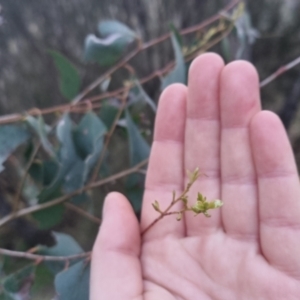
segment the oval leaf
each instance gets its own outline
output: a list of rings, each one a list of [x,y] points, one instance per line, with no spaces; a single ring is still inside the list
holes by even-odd
[[[7,297],[7,299],[16,300],[29,300],[31,299],[30,292],[33,282],[34,282],[35,266],[31,265],[29,265],[5,278],[3,282],[3,287],[4,293]]]
[[[47,135],[50,132],[51,128],[45,124],[45,123],[43,118],[41,114],[38,118],[35,118],[31,116],[26,116],[26,120],[38,136],[44,149],[52,158],[56,158],[56,154],[55,153],[52,145],[49,141]]]
[[[107,20],[99,23],[98,28],[99,33],[104,37],[106,37],[112,34],[118,33],[119,34],[123,36],[127,36],[133,38],[131,39],[135,39],[137,38],[136,33],[129,28],[129,27],[122,23],[118,21],[112,20]]]
[[[90,270],[90,264],[88,264],[84,261],[81,261],[68,268],[68,269],[57,274],[55,278],[55,287],[57,294],[58,299],[61,300],[69,299],[76,300],[89,300],[89,292]]]
[[[120,34],[116,33],[111,35],[110,35],[103,39],[98,38],[94,35],[88,35],[85,41],[84,57],[87,62],[98,62],[102,66],[109,66],[113,64],[120,59],[122,55],[125,51],[127,47],[134,39],[130,36],[123,36]]]
[[[175,55],[175,68],[166,76],[162,79],[162,89],[164,89],[169,85],[175,83],[181,83],[185,84],[186,82],[186,68],[185,63],[180,44],[176,37],[177,33],[176,33],[173,28],[171,35],[171,40]]]
[[[3,125],[5,126],[0,126],[0,172],[4,169],[3,165],[2,165],[14,150],[19,146],[25,142],[30,138],[30,134],[28,130],[22,126],[12,125]]]
[[[53,247],[41,247],[40,254],[52,256],[67,256],[79,254],[84,252],[83,250],[73,237],[67,234],[57,232],[53,232],[53,233],[56,243]],[[61,271],[62,271],[65,266],[65,262],[45,262],[45,264],[52,273],[56,274]],[[69,264],[77,263],[75,262],[77,261],[73,260],[69,262],[71,263]]]
[[[148,144],[139,131],[137,127],[134,123],[128,110],[126,110],[126,121],[127,129],[129,137],[130,159],[130,165],[133,166],[144,160],[148,158],[150,153],[150,148]]]
[[[74,132],[74,140],[76,147],[78,151],[81,155],[83,159],[84,159],[93,152],[93,150],[96,140],[100,137],[104,137],[104,135],[107,131],[106,126],[94,112],[89,112],[84,115]]]
[[[68,99],[69,100],[71,100],[78,94],[80,86],[80,78],[77,70],[73,64],[64,56],[58,52],[54,51],[49,51],[59,72],[60,78],[60,88],[62,95]]]

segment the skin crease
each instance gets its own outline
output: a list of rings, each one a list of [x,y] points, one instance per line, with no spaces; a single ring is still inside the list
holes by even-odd
[[[156,121],[154,138],[147,175],[143,204],[141,225],[137,220],[126,198],[118,193],[110,193],[105,200],[103,222],[93,249],[90,294],[90,300],[177,300],[181,299],[198,300],[228,300],[261,299],[284,300],[300,299],[300,188],[298,175],[292,151],[287,136],[279,118],[273,113],[261,110],[260,105],[258,76],[254,67],[245,61],[235,61],[225,66],[221,58],[212,52],[199,56],[192,64],[189,71],[188,87],[176,83],[168,88],[161,95]],[[197,166],[205,175],[198,179],[189,194],[191,203],[195,201],[196,192],[202,192],[209,200],[220,199],[225,203],[221,209],[211,211],[211,219],[188,212],[179,223],[174,216],[167,216],[154,226],[142,237],[140,232],[158,216],[150,204],[158,199],[162,209],[170,203],[173,189],[178,193],[183,190],[186,183],[185,169],[194,170]]]

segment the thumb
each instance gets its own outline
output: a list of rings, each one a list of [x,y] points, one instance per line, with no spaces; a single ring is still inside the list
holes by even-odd
[[[142,282],[141,267],[139,258],[140,250],[140,227],[130,204],[124,196],[118,193],[113,192],[106,197],[103,210],[103,221],[93,248],[91,267],[91,279],[90,294],[91,300],[102,299],[131,299],[142,294]]]

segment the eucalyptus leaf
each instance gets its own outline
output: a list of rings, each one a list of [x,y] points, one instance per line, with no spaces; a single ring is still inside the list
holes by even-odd
[[[83,250],[77,242],[73,237],[65,233],[53,232],[54,240],[55,238],[56,243],[54,246],[50,247],[46,247],[42,246],[40,249],[39,253],[43,255],[54,256],[67,256],[79,254],[84,252]],[[45,264],[52,273],[56,274],[61,271],[62,271],[66,263],[62,262],[45,262]],[[72,264],[76,262],[75,260],[70,262]]]
[[[113,124],[118,113],[118,108],[115,106],[111,105],[108,103],[104,103],[100,110],[99,115],[100,118],[105,125],[108,131],[109,130],[110,130]]]
[[[78,71],[72,63],[64,56],[58,52],[54,51],[49,51],[59,72],[60,78],[60,88],[62,95],[68,99],[69,100],[71,100],[78,94],[80,86],[80,79]]]
[[[142,86],[138,80],[133,81],[135,82],[136,87],[137,87],[141,97],[146,103],[150,106],[154,113],[156,113],[157,109],[156,104],[154,102],[145,91]]]
[[[64,174],[68,172],[71,168],[73,166],[74,162],[78,160],[78,156],[76,150],[73,140],[73,123],[68,113],[65,113],[59,122],[57,126],[57,129],[56,134],[61,146],[60,148],[59,155],[60,162],[62,166],[64,173],[63,171]]]
[[[92,34],[91,34],[86,37],[84,51],[84,57],[85,61],[90,62],[96,62],[103,66],[110,66],[120,59],[127,47],[134,39],[130,36],[124,36],[118,33],[110,35],[105,38],[101,39]]]
[[[0,126],[0,172],[4,170],[3,164],[16,148],[27,141],[31,136],[29,131],[23,126],[11,125],[2,125],[4,126]]]
[[[54,274],[43,264],[38,264],[36,267],[35,276],[35,280],[31,290],[32,294],[36,297],[33,299],[39,299],[44,298],[44,297],[46,293],[48,294],[51,290],[51,295],[52,293],[52,288],[54,280]]]
[[[144,192],[145,179],[145,175],[141,174],[132,174],[130,175],[129,175],[125,183],[125,187],[126,195],[132,205],[133,208],[136,213],[139,214],[141,210],[142,200]]]
[[[21,269],[5,278],[4,278],[3,283],[3,287],[4,295],[8,298],[6,299],[15,300],[30,300],[31,298],[30,291],[34,281],[35,267],[36,266],[30,265]]]
[[[39,228],[43,230],[49,229],[60,223],[63,219],[65,208],[63,204],[60,204],[38,211],[34,213],[33,214],[34,219],[38,221],[39,225]]]
[[[129,140],[130,165],[133,166],[148,158],[150,153],[150,148],[148,144],[139,131],[139,130],[133,121],[130,114],[128,110],[126,110],[126,121]]]
[[[45,247],[43,251],[42,250],[42,254],[52,256],[66,256],[79,254],[83,252],[84,252],[80,245],[77,242],[73,237],[67,234],[53,231],[52,234],[54,237],[56,243],[54,246],[50,247]]]
[[[88,112],[82,119],[75,131],[74,136],[75,143],[80,152],[84,159],[83,166],[80,171],[82,175],[82,185],[86,182],[91,171],[97,162],[103,148],[104,141],[104,137],[107,131],[107,129],[105,125],[97,115],[93,112]]]
[[[137,37],[136,33],[129,28],[129,27],[122,23],[118,21],[114,20],[105,20],[107,21],[103,21],[98,24],[98,30],[100,34],[104,37],[117,33],[123,36],[127,36],[132,38],[132,40],[136,39]]]
[[[179,35],[173,30],[172,29],[171,37],[172,45],[174,50],[175,56],[175,68],[168,74],[162,79],[162,89],[164,89],[169,85],[175,83],[181,83],[185,84],[186,82],[186,67],[185,63],[184,58],[180,44],[181,43],[177,40],[176,35]]]
[[[107,129],[105,125],[97,115],[93,112],[87,112],[81,120],[79,124],[76,128],[74,132],[74,139],[76,147],[82,158],[84,159],[93,152],[93,149],[96,141],[100,136],[102,139],[107,131]]]
[[[62,191],[62,187],[68,175],[72,170],[72,169],[80,159],[76,152],[76,150],[73,141],[72,131],[73,127],[73,123],[70,118],[68,113],[65,113],[59,122],[56,129],[56,134],[58,139],[60,143],[60,148],[58,156],[59,162],[59,168],[55,177],[51,184],[43,189],[38,197],[40,203],[44,203],[52,200],[60,196]],[[58,205],[39,211],[33,214],[34,217],[39,223],[40,228],[45,229],[51,228],[57,224],[62,220],[65,208],[63,204],[58,204]]]
[[[54,281],[56,291],[59,299],[64,300],[64,299],[81,300],[89,300],[89,295],[90,273],[90,264],[83,260],[78,262],[67,269],[57,274],[55,278],[55,283]]]
[[[55,182],[62,185],[64,193],[70,193],[82,187],[83,183],[83,178],[82,180],[83,172],[83,168],[84,164],[83,160],[78,153],[74,140],[73,132],[74,126],[73,122],[70,118],[69,114],[65,114],[59,123],[57,127],[57,137],[61,144],[60,152],[60,168]]]
[[[52,145],[49,141],[47,135],[50,132],[51,128],[45,124],[42,114],[37,118],[35,118],[31,116],[27,116],[26,119],[28,123],[38,136],[44,149],[52,158],[56,158],[56,155]]]
[[[39,203],[47,202],[55,198],[60,195],[62,185],[66,177],[71,170],[75,164],[80,159],[77,154],[74,146],[72,134],[73,124],[68,114],[66,113],[62,117],[57,126],[56,131],[57,137],[60,143],[60,148],[58,156],[59,160],[59,169],[54,179],[49,186],[48,186],[40,193],[39,198]],[[37,216],[43,213],[41,212],[37,212]],[[52,207],[48,209],[53,209]]]
[[[148,158],[150,153],[150,148],[148,144],[139,131],[138,127],[134,123],[128,110],[126,110],[126,127],[128,132],[129,142],[130,165],[133,166],[144,160]],[[131,174],[127,179],[125,185],[126,193],[135,211],[135,212],[139,213],[141,208],[142,198],[144,188],[144,184],[145,176],[142,174]]]

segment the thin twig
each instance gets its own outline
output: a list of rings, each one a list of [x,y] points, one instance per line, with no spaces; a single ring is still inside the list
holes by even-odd
[[[19,206],[21,194],[27,177],[29,170],[40,148],[41,144],[40,140],[35,147],[34,151],[33,151],[26,167],[19,186],[14,199],[13,212],[14,214],[19,208]]]
[[[91,221],[95,223],[100,225],[102,220],[90,214],[84,210],[77,206],[72,204],[73,203],[65,203],[64,205],[69,209],[85,217]]]
[[[189,182],[187,185],[187,186],[180,196],[179,197],[175,199],[174,195],[173,193],[173,198],[171,202],[168,206],[164,211],[160,212],[160,215],[154,220],[142,231],[141,235],[143,235],[159,221],[167,215],[173,214],[173,212],[171,213],[169,213],[169,211],[174,205],[182,200],[188,193],[191,187],[194,182]]]
[[[124,93],[123,97],[121,97],[122,105],[121,105],[115,118],[111,128],[106,136],[106,139],[102,150],[96,165],[90,182],[92,182],[96,181],[101,167],[103,161],[109,144],[112,136],[114,132],[118,122],[123,112],[126,105],[126,100],[128,96],[129,92],[129,89],[127,89]]]
[[[41,114],[43,115],[55,113],[58,111],[66,111],[74,109],[77,105],[86,104],[81,100],[85,97],[104,80],[111,75],[117,70],[125,65],[133,58],[142,51],[154,46],[170,38],[170,34],[168,33],[153,40],[140,45],[130,53],[117,64],[110,69],[98,78],[81,93],[75,98],[71,104],[65,104],[47,108],[45,109],[41,109],[38,113],[35,108],[29,110],[24,113],[19,113],[7,115],[0,117],[0,124],[6,124],[18,122],[23,120],[25,115],[30,115],[35,116]],[[180,31],[182,35],[186,35],[203,30],[206,27],[223,17],[221,13],[217,13],[217,14],[197,25],[184,29]],[[92,101],[104,99],[108,97],[112,97],[120,94],[124,92],[125,88],[120,88],[115,91],[104,93],[100,96],[94,97],[90,97],[87,101],[93,100]],[[159,75],[170,70],[169,68],[164,68],[164,72],[160,70],[156,71],[152,74],[141,81],[143,83],[154,78]],[[222,11],[229,11],[241,1],[238,0],[234,0],[228,4]]]
[[[45,203],[39,204],[26,208],[20,210],[14,213],[8,215],[4,217],[0,220],[0,227],[9,222],[17,218],[51,207],[62,203],[73,197],[82,193],[88,190],[96,188],[108,183],[116,180],[131,174],[135,172],[148,163],[148,159],[147,159],[133,167],[103,179],[96,182],[90,184],[69,194],[60,197]]]
[[[300,63],[300,56],[298,57],[289,63],[283,66],[282,66],[275,72],[269,76],[260,83],[260,86],[261,88],[265,86],[274,80],[281,75],[294,67]]]
[[[143,50],[143,47],[141,43],[138,43],[138,47],[130,53],[118,63],[106,72],[100,77],[91,84],[81,93],[72,101],[73,104],[77,104],[80,101],[89,93],[99,85],[103,81],[110,76],[116,71],[121,68],[125,65],[134,57],[141,51]]]
[[[0,248],[0,255],[10,256],[11,257],[15,257],[33,260],[38,261],[67,261],[72,260],[89,257],[91,254],[91,252],[87,252],[74,255],[66,256],[51,256],[35,254],[30,253],[26,252],[16,251]]]
[[[233,26],[230,26],[228,30],[227,30],[221,35],[213,40],[204,47],[203,47],[199,49],[194,53],[189,55],[185,60],[187,62],[191,61],[193,59],[201,53],[205,52],[206,51],[218,43],[233,30]],[[164,67],[159,70],[156,70],[150,74],[140,79],[139,80],[140,84],[144,84],[152,80],[157,77],[161,77],[168,73],[175,65],[175,61],[173,61],[169,63]],[[112,92],[109,92],[91,97],[85,100],[88,100],[92,102],[99,101],[110,97],[114,97],[119,95],[125,91],[128,87],[129,86],[123,87],[122,87]],[[134,85],[134,83],[131,83],[130,87],[132,88]]]
[[[102,82],[116,71],[125,65],[134,57],[141,52],[162,42],[170,38],[171,34],[168,33],[147,43],[142,44],[142,43],[139,39],[137,48],[127,55],[127,56],[114,66],[97,79],[91,84],[71,102],[75,104],[82,100],[85,96],[95,88]],[[220,13],[218,13],[205,21],[199,24],[187,29],[182,30],[179,32],[183,35],[185,35],[201,30],[210,24],[223,17]],[[228,11],[240,2],[239,0],[234,0],[226,6],[222,11]]]

